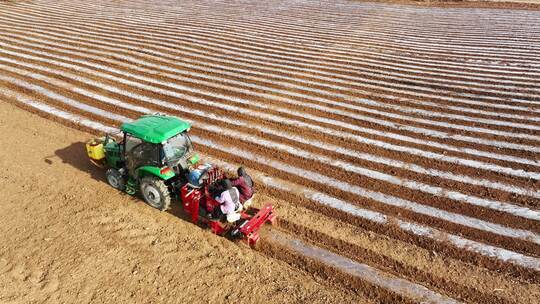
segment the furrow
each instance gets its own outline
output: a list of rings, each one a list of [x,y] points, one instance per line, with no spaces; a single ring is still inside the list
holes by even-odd
[[[339,270],[362,280],[366,281],[370,284],[380,287],[407,298],[412,298],[414,301],[432,303],[461,303],[450,298],[434,292],[421,285],[415,284],[403,279],[395,277],[370,266],[356,262],[352,260],[324,249],[307,244],[297,239],[293,239],[277,231],[273,231],[267,235],[269,239],[268,241],[275,242],[289,249],[296,251],[299,255],[304,256],[330,266]]]

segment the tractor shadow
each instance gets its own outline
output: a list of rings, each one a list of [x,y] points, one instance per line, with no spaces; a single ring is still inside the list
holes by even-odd
[[[68,164],[79,170],[84,172],[88,174],[93,179],[101,182],[106,183],[105,173],[104,169],[100,168],[93,164],[89,161],[84,142],[75,142],[64,148],[59,149],[54,152],[54,156],[47,157],[43,160],[48,164],[52,164],[52,158],[55,157],[59,158],[63,163]]]

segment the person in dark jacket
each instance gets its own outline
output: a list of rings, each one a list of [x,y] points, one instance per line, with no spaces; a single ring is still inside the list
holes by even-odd
[[[251,199],[253,196],[253,188],[254,184],[252,179],[247,173],[243,167],[239,167],[237,172],[239,176],[235,179],[231,180],[233,186],[237,188],[239,192],[240,196],[240,202],[243,204],[247,201]]]

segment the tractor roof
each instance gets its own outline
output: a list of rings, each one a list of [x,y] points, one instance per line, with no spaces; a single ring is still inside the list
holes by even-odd
[[[178,134],[187,130],[192,126],[189,123],[174,117],[158,115],[144,115],[138,119],[129,123],[125,123],[121,125],[121,130],[145,141],[153,143],[160,143]]]

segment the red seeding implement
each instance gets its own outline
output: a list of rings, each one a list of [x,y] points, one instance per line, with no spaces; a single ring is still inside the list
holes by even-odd
[[[206,172],[206,176],[201,187],[195,187],[189,183],[185,184],[181,189],[181,196],[184,210],[191,215],[191,218],[194,223],[200,222],[208,225],[215,234],[222,235],[228,234],[234,238],[240,238],[244,240],[251,246],[255,245],[259,238],[258,231],[264,223],[268,223],[273,224],[276,218],[272,204],[265,204],[261,210],[242,210],[238,213],[239,219],[233,222],[221,220],[213,216],[213,211],[220,206],[220,203],[214,199],[212,193],[217,181],[226,178],[225,174],[217,167],[213,167]],[[250,205],[247,201],[244,206]]]

